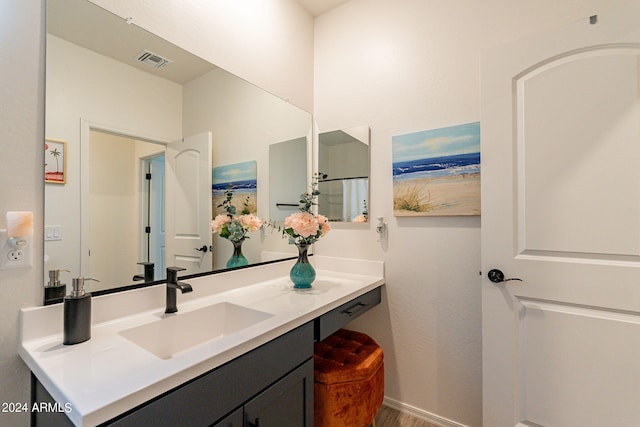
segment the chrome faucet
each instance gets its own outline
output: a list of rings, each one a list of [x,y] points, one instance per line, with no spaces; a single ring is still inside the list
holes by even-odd
[[[180,290],[183,293],[192,292],[192,287],[188,283],[178,282],[177,277],[177,272],[185,270],[184,268],[176,267],[168,267],[166,270],[167,274],[166,297],[166,306],[165,313],[168,314],[177,312],[177,294],[176,290]]]

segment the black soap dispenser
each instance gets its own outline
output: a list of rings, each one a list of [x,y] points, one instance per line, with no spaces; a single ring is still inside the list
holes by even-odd
[[[85,292],[84,285],[84,281],[89,280],[99,281],[92,278],[77,277],[72,279],[72,293],[64,298],[63,317],[64,324],[63,333],[63,344],[68,345],[80,343],[89,340],[91,336],[91,293]]]
[[[63,270],[57,269],[55,270],[49,270],[49,281],[43,290],[45,290],[44,305],[48,305],[62,302],[66,294],[66,284],[60,282],[60,273],[64,271],[65,272],[69,272],[69,270]]]

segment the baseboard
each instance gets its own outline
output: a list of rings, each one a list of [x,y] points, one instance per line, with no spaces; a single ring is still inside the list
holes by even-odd
[[[384,405],[417,418],[422,419],[430,423],[443,427],[467,427],[467,426],[429,412],[401,402],[385,396],[383,402]]]

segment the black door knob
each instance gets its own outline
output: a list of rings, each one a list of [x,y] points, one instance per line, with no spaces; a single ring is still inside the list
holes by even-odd
[[[513,278],[505,279],[505,275],[504,274],[501,270],[497,269],[493,269],[488,272],[488,277],[491,282],[496,283],[500,283],[510,281],[522,281],[522,279],[517,278]]]
[[[207,253],[208,251],[208,247],[205,245],[204,245],[200,248],[194,248],[198,251],[202,251],[200,252]]]

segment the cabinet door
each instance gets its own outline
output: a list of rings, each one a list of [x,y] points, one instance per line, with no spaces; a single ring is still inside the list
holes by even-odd
[[[241,407],[223,419],[215,423],[210,427],[243,427],[243,408]]]
[[[246,426],[251,427],[313,427],[313,359],[311,359],[265,390],[247,403],[244,408]]]

